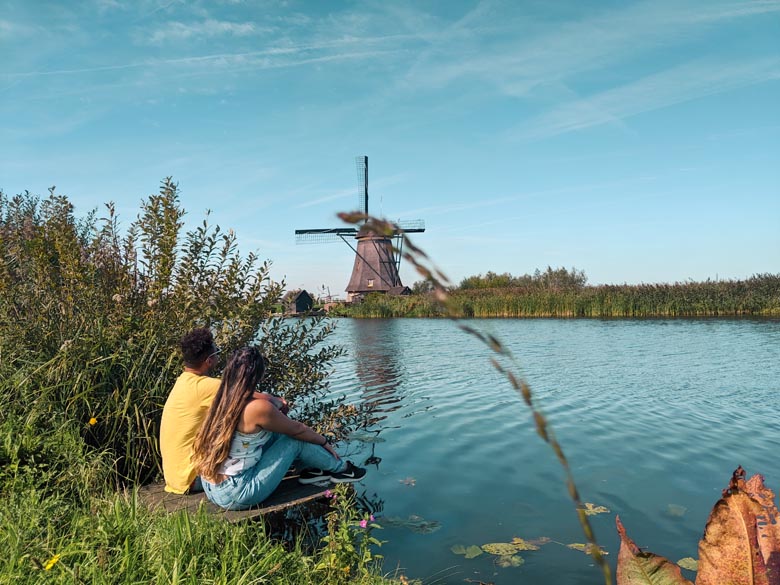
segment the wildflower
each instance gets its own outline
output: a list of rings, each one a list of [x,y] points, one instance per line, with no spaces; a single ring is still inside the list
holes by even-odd
[[[366,527],[367,529],[368,521],[364,519],[365,520],[361,520],[359,524],[361,528],[365,529]]]
[[[92,426],[93,426],[98,422],[96,418],[95,417],[91,417],[89,420],[89,425]]]
[[[117,293],[112,296],[112,300],[116,303],[120,303],[123,301],[123,297],[121,294]]]
[[[369,517],[369,520],[373,522],[375,519],[374,515],[372,513]]]
[[[60,560],[61,556],[60,554],[55,554],[53,557],[48,560],[44,567],[44,570],[47,571],[51,570],[54,566]]]
[[[327,491],[326,489],[323,495],[324,495],[324,497],[329,499],[334,497],[334,495],[332,491],[328,489]]]

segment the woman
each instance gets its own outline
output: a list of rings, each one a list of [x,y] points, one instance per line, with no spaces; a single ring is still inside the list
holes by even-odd
[[[256,347],[246,347],[233,352],[224,371],[219,388],[204,422],[195,439],[193,459],[203,482],[205,492],[209,500],[222,508],[235,510],[248,508],[262,502],[276,489],[295,459],[307,469],[299,478],[300,483],[314,483],[328,480],[335,483],[356,482],[365,475],[365,470],[343,461],[324,437],[303,423],[288,418],[280,409],[279,404],[254,390],[265,372],[265,359]]]

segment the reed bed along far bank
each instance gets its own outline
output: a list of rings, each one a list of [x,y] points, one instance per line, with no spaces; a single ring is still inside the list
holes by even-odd
[[[780,317],[780,274],[759,274],[744,280],[689,282],[669,284],[610,285],[584,286],[576,289],[562,290],[525,287],[492,288],[451,291],[448,310],[436,303],[431,293],[396,296],[368,295],[362,302],[339,306],[330,315],[360,318],[427,317],[490,318],[652,318],[748,316]]]

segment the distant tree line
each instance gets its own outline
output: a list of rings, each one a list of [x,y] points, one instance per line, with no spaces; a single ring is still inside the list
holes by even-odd
[[[563,267],[554,269],[548,265],[545,271],[536,268],[533,274],[525,274],[521,276],[514,276],[507,272],[500,274],[490,271],[484,275],[481,274],[464,278],[458,286],[458,290],[467,290],[497,288],[522,288],[553,291],[569,291],[582,289],[586,284],[588,279],[584,271],[573,267],[569,270]]]
[[[555,291],[577,291],[586,286],[588,279],[584,270],[580,270],[574,267],[567,269],[563,267],[555,268],[548,266],[545,270],[536,269],[533,274],[526,274],[519,276],[514,276],[508,272],[500,274],[492,271],[467,277],[461,280],[458,286],[451,289],[454,291],[458,291],[513,288],[517,289]],[[426,280],[421,280],[414,283],[411,288],[412,292],[416,294],[424,294],[432,291],[432,284]]]

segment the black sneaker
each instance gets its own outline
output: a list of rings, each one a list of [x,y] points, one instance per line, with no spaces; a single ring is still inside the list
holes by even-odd
[[[300,474],[298,481],[301,484],[309,484],[326,483],[331,480],[331,472],[327,472],[321,469],[312,468],[303,470]]]
[[[352,462],[348,461],[346,469],[341,472],[329,472],[331,482],[336,483],[349,483],[361,480],[366,474],[366,470],[355,466]]]

